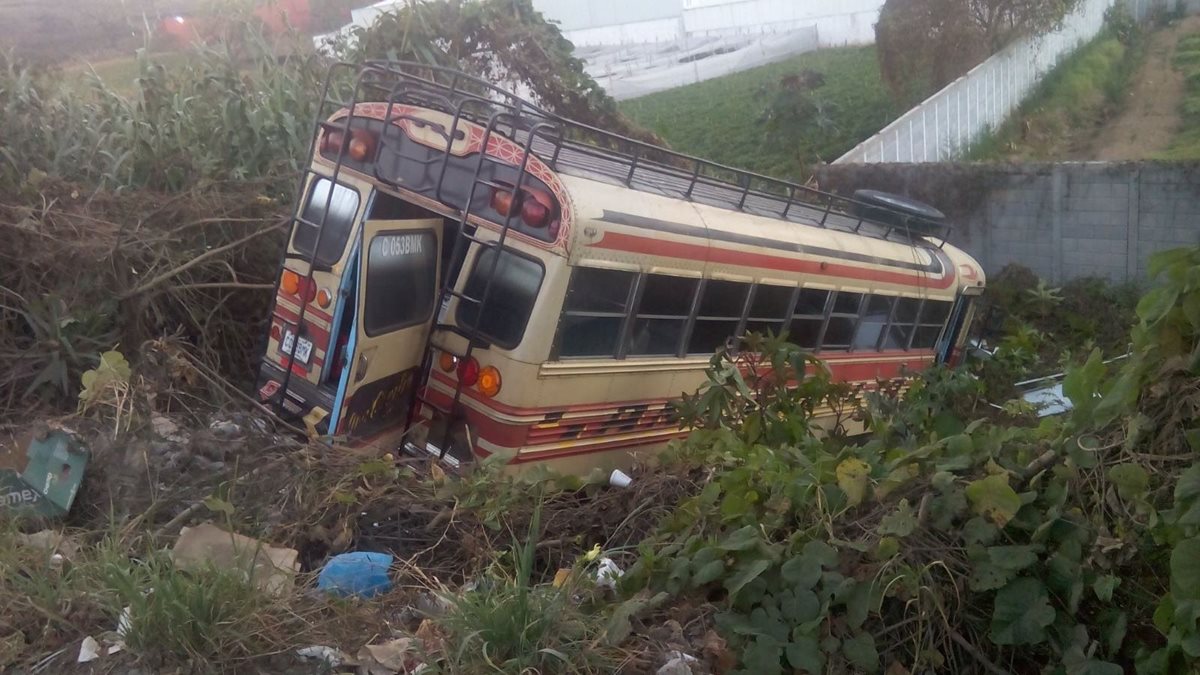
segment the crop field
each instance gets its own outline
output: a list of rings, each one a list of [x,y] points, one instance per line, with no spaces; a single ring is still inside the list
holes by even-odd
[[[676,150],[772,176],[800,180],[808,178],[812,164],[832,161],[881,129],[899,114],[883,86],[874,47],[850,47],[803,54],[783,62],[623,102],[620,109],[635,122],[656,132]],[[825,83],[814,89],[810,97],[819,103],[820,112],[809,119],[789,123],[786,128],[772,131],[763,120],[779,93],[783,79],[810,71],[821,74]]]
[[[142,60],[130,88],[128,63],[104,65],[100,82],[80,81],[78,71],[41,69],[0,54],[0,478],[8,482],[0,525],[0,671],[24,673],[422,673],[436,675],[1061,673],[1065,675],[1172,675],[1200,667],[1200,247],[1161,252],[1152,261],[1154,285],[1143,288],[1082,279],[1056,288],[1019,267],[993,275],[980,307],[980,331],[992,354],[861,390],[833,380],[821,357],[776,336],[753,336],[713,354],[705,383],[671,404],[683,436],[653,464],[633,467],[628,485],[534,470],[514,476],[497,457],[455,473],[433,460],[314,434],[257,403],[254,381],[326,60],[304,52],[280,58],[263,36],[233,16],[225,42],[188,52],[162,69]],[[486,43],[496,62],[524,74],[540,101],[568,115],[729,163],[796,178],[890,117],[870,48],[834,50],[618,107],[588,80],[553,26],[538,22],[528,0],[416,4],[373,29],[346,59],[395,56],[482,72],[474,50]],[[1043,418],[1012,383],[1049,372],[1066,372],[1061,386],[1074,409]],[[24,461],[29,446],[52,480],[33,485],[3,468]],[[837,410],[843,428],[819,433],[814,410]],[[16,508],[46,489],[39,514]]]

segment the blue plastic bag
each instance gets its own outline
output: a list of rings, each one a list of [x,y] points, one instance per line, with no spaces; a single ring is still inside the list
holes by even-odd
[[[370,598],[390,590],[391,582],[388,572],[393,561],[393,555],[373,552],[352,552],[332,557],[319,574],[317,586],[321,590],[345,597],[354,596]]]

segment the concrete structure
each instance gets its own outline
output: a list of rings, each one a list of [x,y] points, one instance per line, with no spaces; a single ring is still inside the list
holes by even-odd
[[[977,164],[951,165],[918,164],[878,166],[866,165],[831,165],[820,170],[821,187],[845,193],[868,187],[905,193],[944,209],[957,227],[950,241],[970,253],[993,275],[1009,263],[1022,264],[1055,283],[1090,275],[1116,280],[1145,280],[1148,260],[1153,253],[1170,248],[1200,244],[1200,164],[1158,163],[1066,163],[1058,164],[1003,165]]]

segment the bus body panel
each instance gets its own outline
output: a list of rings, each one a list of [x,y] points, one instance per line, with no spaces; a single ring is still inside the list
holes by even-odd
[[[293,368],[285,406],[307,416],[311,432],[343,434],[391,450],[405,432],[409,396],[416,391],[424,401],[414,409],[418,428],[409,436],[437,451],[435,436],[464,438],[476,456],[504,455],[515,469],[539,463],[577,475],[625,467],[648,458],[684,433],[671,413],[671,402],[703,385],[711,353],[692,354],[682,332],[680,354],[656,356],[616,353],[603,357],[559,356],[573,281],[580,270],[601,270],[635,279],[628,302],[634,304],[651,278],[668,277],[694,280],[691,302],[700,303],[710,284],[727,283],[748,289],[739,327],[750,327],[750,302],[767,287],[777,293],[825,292],[830,313],[836,296],[860,297],[853,330],[882,345],[891,317],[870,334],[868,301],[879,295],[898,308],[901,300],[949,305],[982,292],[986,280],[977,262],[955,247],[920,240],[898,241],[812,226],[637,190],[584,176],[555,173],[539,157],[524,158],[519,145],[494,135],[484,148],[482,127],[460,120],[465,135],[447,148],[444,140],[413,120],[450,124],[446,114],[406,105],[407,121],[397,121],[417,149],[451,155],[446,165],[461,173],[485,151],[509,168],[524,164],[554,195],[561,210],[561,228],[546,240],[519,230],[506,233],[502,254],[515,256],[537,272],[538,285],[523,332],[513,344],[478,344],[472,354],[481,367],[495,366],[503,378],[500,390],[491,397],[465,385],[458,397],[462,420],[446,420],[437,410],[453,409],[458,372],[439,367],[440,349],[433,350],[426,373],[419,372],[430,320],[459,325],[464,302],[453,296],[426,321],[386,335],[368,336],[366,323],[370,252],[374,238],[401,230],[433,232],[435,250],[451,240],[461,204],[438,202],[425,188],[431,170],[396,165],[388,170],[407,179],[391,186],[375,178],[369,166],[341,165],[336,182],[359,196],[339,259],[312,269],[313,282],[322,289],[352,287],[333,309],[307,305],[301,334],[312,339],[312,360]],[[846,347],[818,352],[837,381],[856,384],[859,396],[882,381],[903,379],[947,357],[965,336],[968,312],[950,336],[944,327],[939,348],[865,349]],[[434,254],[435,289],[446,273],[455,292],[464,293],[485,255],[495,255],[503,219],[473,206],[467,224],[475,234],[457,271],[444,270]],[[351,355],[341,376],[330,380],[338,319],[352,316]],[[279,380],[289,361],[274,330],[264,360],[262,393]],[[406,221],[371,219],[377,198],[414,206],[431,217]],[[272,322],[283,331],[297,318],[303,298],[279,291]],[[317,152],[301,209],[319,192],[318,181],[333,173],[334,163]],[[433,331],[432,343],[453,355],[467,351],[467,339],[450,331]],[[310,273],[294,235],[283,267],[297,274]],[[701,310],[680,305],[677,314],[690,316],[680,329],[691,332]],[[354,110],[382,122],[387,105]],[[827,410],[819,412],[820,424],[846,423]],[[629,303],[623,330],[642,320]],[[773,323],[786,327],[794,314],[790,310]],[[451,189],[464,204],[471,190]]]

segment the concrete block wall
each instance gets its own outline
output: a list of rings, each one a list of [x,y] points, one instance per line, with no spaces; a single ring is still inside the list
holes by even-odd
[[[991,165],[974,164],[836,165],[824,167],[818,177],[823,188],[848,195],[860,187],[900,192],[945,210],[956,226],[951,242],[973,254],[990,274],[1010,263],[1022,264],[1055,283],[1081,277],[1104,277],[1115,281],[1146,280],[1148,259],[1157,251],[1200,243],[1200,164],[1169,163],[1069,163],[1059,164]]]

